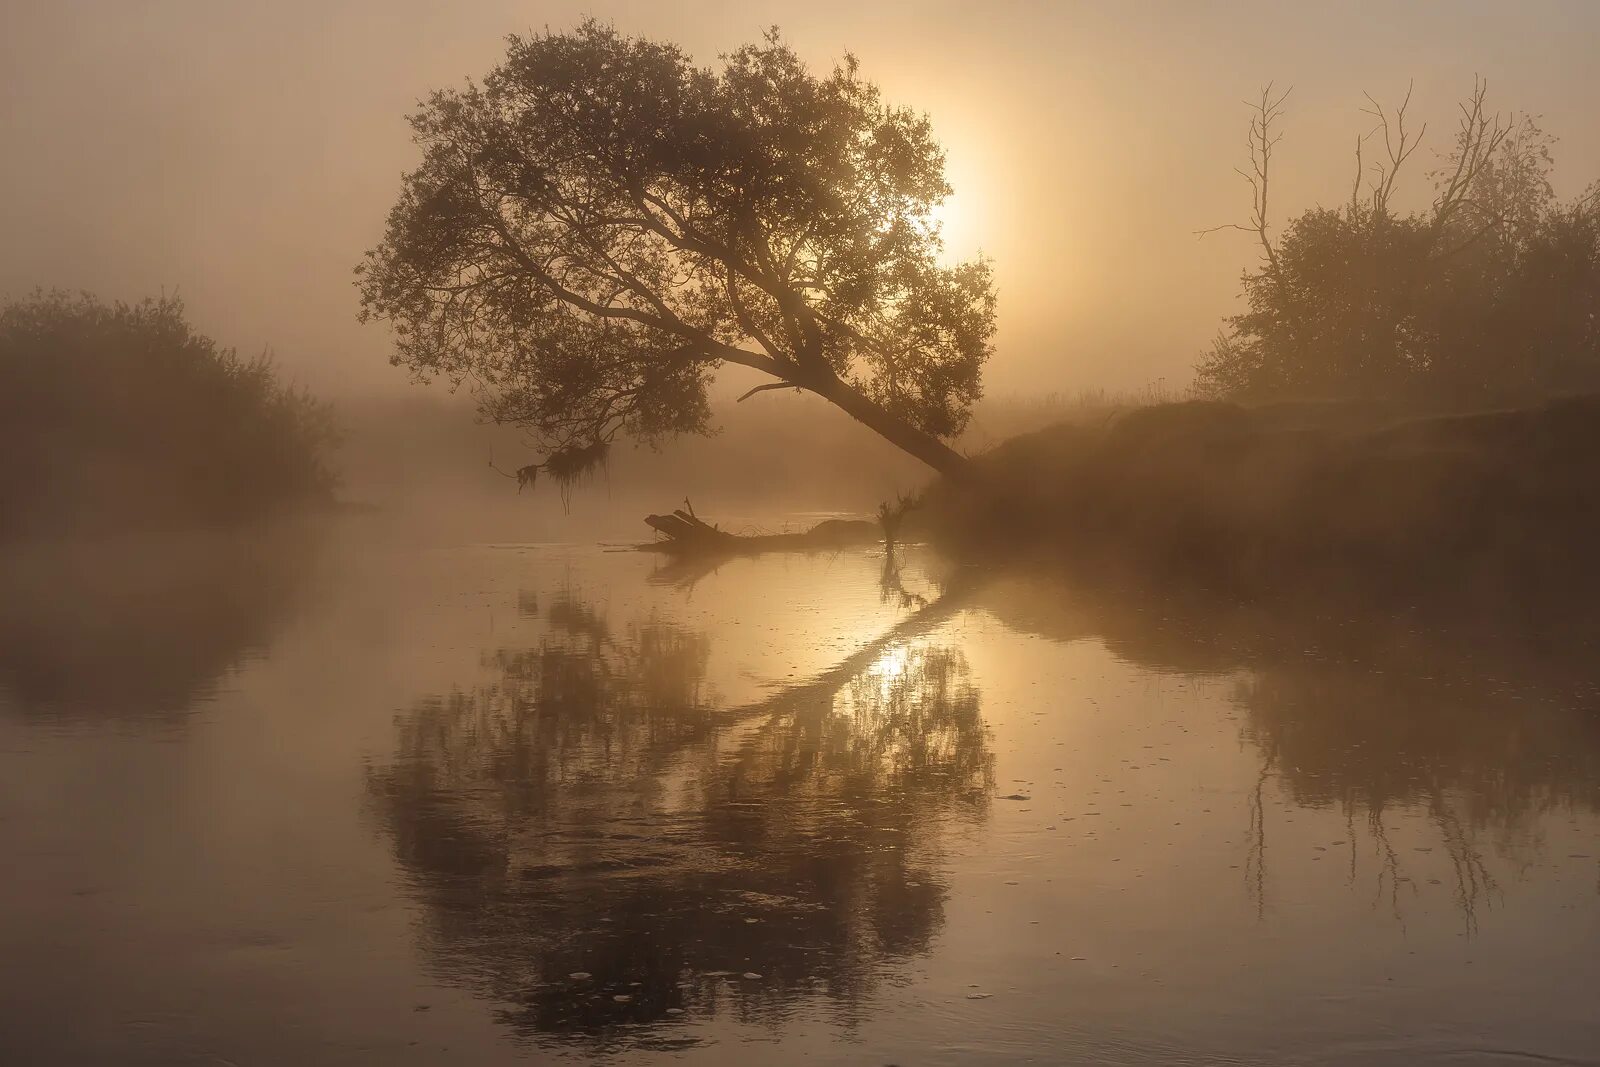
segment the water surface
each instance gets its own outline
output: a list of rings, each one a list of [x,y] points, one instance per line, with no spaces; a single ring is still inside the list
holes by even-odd
[[[357,526],[340,532],[47,553],[7,567],[0,626],[0,890],[0,1063],[492,1063],[606,1056],[615,1062],[1070,1063],[1595,1061],[1600,1052],[1600,702],[1586,657],[1433,635],[1403,621],[1278,616],[1168,592],[948,565],[915,548],[887,571],[882,550],[754,558],[694,569],[599,545],[408,545],[371,538]]]

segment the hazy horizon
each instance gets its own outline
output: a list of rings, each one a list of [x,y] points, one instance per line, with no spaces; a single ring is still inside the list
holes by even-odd
[[[1323,5],[1252,2],[778,3],[771,0],[284,0],[0,0],[0,857],[0,1064],[635,1065],[1144,1063],[1393,1066],[1600,1062],[1600,479],[1600,0]]]
[[[331,397],[407,387],[406,372],[389,366],[387,330],[356,323],[351,268],[374,242],[414,155],[405,118],[426,92],[480,78],[503,54],[506,34],[566,29],[592,14],[628,33],[677,42],[704,65],[775,24],[815,70],[851,51],[890,99],[930,114],[957,194],[944,217],[951,255],[987,254],[994,262],[1001,304],[995,355],[985,376],[989,394],[1181,384],[1235,300],[1237,276],[1256,259],[1248,236],[1224,231],[1200,241],[1193,231],[1247,216],[1248,192],[1230,167],[1244,161],[1245,98],[1269,81],[1293,86],[1275,164],[1272,220],[1346,197],[1354,138],[1367,128],[1362,91],[1394,103],[1415,78],[1414,116],[1430,121],[1427,142],[1403,184],[1409,201],[1423,199],[1433,153],[1446,148],[1455,104],[1481,74],[1496,109],[1536,114],[1556,137],[1558,194],[1571,196],[1600,173],[1600,135],[1590,114],[1600,83],[1589,49],[1600,27],[1600,5],[1413,4],[1375,14],[1260,5],[1003,5],[985,14],[980,36],[967,5],[730,4],[514,3],[487,1],[444,8],[415,3],[284,4],[248,9],[177,1],[134,5],[10,3],[0,15],[0,81],[8,101],[0,133],[14,149],[0,165],[0,297],[56,286],[123,300],[179,292],[197,328],[246,353],[272,348],[286,374]]]

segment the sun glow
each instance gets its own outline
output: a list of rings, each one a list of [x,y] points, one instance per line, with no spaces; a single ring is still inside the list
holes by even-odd
[[[968,204],[972,198],[955,193],[931,209],[928,216],[929,222],[938,228],[944,246],[941,258],[950,263],[963,261],[972,257],[978,250],[980,240],[979,227]]]
[[[985,173],[978,161],[986,157],[985,153],[972,150],[956,151],[953,146],[946,154],[945,177],[953,191],[945,200],[929,209],[928,221],[938,227],[944,247],[941,259],[948,264],[968,261],[982,253],[993,238],[995,224],[992,176]]]

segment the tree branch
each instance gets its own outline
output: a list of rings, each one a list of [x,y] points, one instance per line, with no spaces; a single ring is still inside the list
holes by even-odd
[[[1408,86],[1407,93],[1395,113],[1392,127],[1390,117],[1381,104],[1368,93],[1363,93],[1370,106],[1361,110],[1379,121],[1368,136],[1383,133],[1387,165],[1381,163],[1377,165],[1378,181],[1372,185],[1373,210],[1385,213],[1399,172],[1405,162],[1421,144],[1427,128],[1425,123],[1414,139],[1406,130],[1406,115],[1414,90],[1414,79]]]
[[[1273,83],[1268,83],[1261,91],[1258,100],[1245,102],[1253,111],[1246,144],[1249,153],[1252,173],[1235,168],[1252,188],[1252,213],[1249,224],[1224,224],[1195,231],[1200,238],[1223,229],[1235,229],[1256,234],[1269,266],[1275,269],[1278,265],[1277,254],[1269,235],[1268,219],[1270,162],[1273,150],[1283,137],[1272,133],[1273,124],[1282,116],[1284,103],[1293,91],[1293,86],[1273,98]]]
[[[733,270],[730,266],[726,271],[726,286],[732,310],[741,329],[775,359],[783,358],[783,355],[761,328],[754,322],[738,292],[738,282]]]
[[[758,393],[767,391],[794,388],[798,393],[803,387],[786,381],[759,384],[737,398],[736,403],[740,403]]]
[[[1462,117],[1458,126],[1456,153],[1453,169],[1434,205],[1433,229],[1436,237],[1455,213],[1466,201],[1484,167],[1488,165],[1511,129],[1497,113],[1491,118],[1485,114],[1484,106],[1487,92],[1487,82],[1476,78],[1471,98],[1458,106]]]

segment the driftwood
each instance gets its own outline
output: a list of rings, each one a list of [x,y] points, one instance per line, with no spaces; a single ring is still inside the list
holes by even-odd
[[[640,545],[639,549],[685,555],[708,556],[750,554],[772,551],[825,549],[876,543],[882,537],[879,524],[860,520],[825,520],[805,532],[767,535],[733,535],[699,519],[685,500],[687,509],[678,509],[667,515],[652,514],[645,517],[645,523],[663,535],[665,539]]]
[[[678,509],[667,515],[647,515],[644,521],[681,549],[709,550],[724,547],[738,539],[733,535],[722,531],[698,518],[690,511]]]

